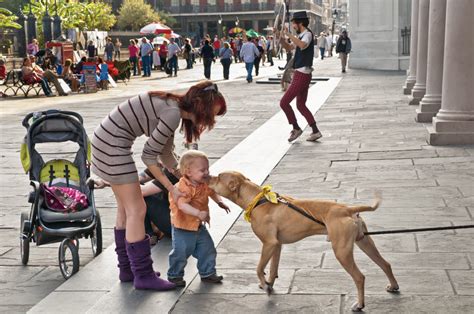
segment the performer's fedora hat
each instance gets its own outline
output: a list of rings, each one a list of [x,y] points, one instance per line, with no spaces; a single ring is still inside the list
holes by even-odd
[[[305,11],[296,11],[295,13],[294,11],[291,21],[296,20],[300,20],[309,19],[307,15],[307,12]]]

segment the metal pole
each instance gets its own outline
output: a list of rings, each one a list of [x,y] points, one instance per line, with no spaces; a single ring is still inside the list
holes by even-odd
[[[31,41],[35,38],[37,38],[37,24],[36,26],[37,20],[35,16],[32,12],[31,7],[31,0],[29,2],[29,13],[27,19],[27,39],[28,43],[33,42]]]
[[[22,9],[22,5],[20,5],[18,14],[18,18],[17,23],[21,25],[21,29],[17,29],[18,45],[18,53],[20,57],[25,57],[27,53],[27,26],[26,22],[27,18],[23,12]]]
[[[45,43],[51,41],[53,37],[52,30],[52,19],[48,11],[48,0],[46,0],[45,12],[44,16],[42,20],[43,24],[43,28],[44,40]]]
[[[55,15],[53,21],[53,38],[55,39],[61,36],[62,33],[61,28],[61,22],[62,22],[57,10],[57,0],[55,0]]]

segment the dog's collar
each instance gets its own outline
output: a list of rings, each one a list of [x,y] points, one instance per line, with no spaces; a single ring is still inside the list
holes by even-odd
[[[262,187],[262,191],[256,195],[252,201],[246,208],[244,211],[244,217],[246,221],[250,222],[251,220],[251,213],[253,209],[259,205],[263,204],[266,201],[276,204],[278,203],[278,194],[274,192],[271,191],[272,187],[269,185],[267,185]]]

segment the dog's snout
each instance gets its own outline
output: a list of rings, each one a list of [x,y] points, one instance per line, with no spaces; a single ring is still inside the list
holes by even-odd
[[[209,186],[213,186],[216,182],[217,181],[217,177],[215,176],[209,175],[208,178],[208,184]]]

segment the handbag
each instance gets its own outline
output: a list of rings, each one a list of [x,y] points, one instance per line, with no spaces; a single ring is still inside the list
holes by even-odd
[[[58,81],[60,85],[64,92],[64,93],[69,94],[73,91],[71,90],[70,86],[61,78],[58,78]]]
[[[83,193],[73,188],[63,187],[58,187],[54,186],[50,187],[45,184],[42,184],[42,188],[44,195],[44,203],[47,208],[51,210],[56,212],[67,213],[71,213],[75,212],[80,211],[88,207],[88,203],[87,196]]]

